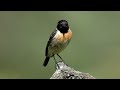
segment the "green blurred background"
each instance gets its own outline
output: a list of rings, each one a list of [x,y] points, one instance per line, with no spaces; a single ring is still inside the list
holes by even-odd
[[[120,23],[120,12],[114,11],[60,11],[1,11],[0,14],[0,78],[7,79],[49,79],[54,72],[55,70],[55,65],[54,60],[52,57],[47,67],[43,67],[42,65],[45,58],[45,48],[49,37],[51,33],[56,27],[58,21],[62,19],[66,19],[69,23],[71,29],[73,33],[73,37],[70,43],[66,49],[61,53],[60,54],[67,64],[73,68],[78,71],[90,73],[90,74],[99,79],[112,78],[120,78]],[[57,60],[59,60],[60,59],[56,56]]]

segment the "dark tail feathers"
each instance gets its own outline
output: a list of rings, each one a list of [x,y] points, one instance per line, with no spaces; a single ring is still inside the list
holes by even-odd
[[[47,65],[49,61],[50,57],[46,57],[44,62],[43,65],[43,66],[47,66]]]

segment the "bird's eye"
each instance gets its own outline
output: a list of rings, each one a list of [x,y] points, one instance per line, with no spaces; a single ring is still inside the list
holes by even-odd
[[[62,29],[62,26],[60,26],[60,29]]]

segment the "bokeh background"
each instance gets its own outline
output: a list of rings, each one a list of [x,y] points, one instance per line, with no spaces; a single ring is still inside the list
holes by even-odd
[[[68,21],[71,29],[73,33],[73,37],[70,43],[66,49],[61,53],[60,54],[67,64],[76,70],[89,73],[95,77],[99,79],[105,79],[112,78],[110,79],[120,78],[120,12],[114,11],[1,11],[0,14],[0,78],[3,79],[49,79],[54,72],[55,70],[55,65],[54,60],[52,57],[47,67],[43,67],[42,65],[45,58],[45,48],[49,37],[51,33],[56,27],[58,21],[62,19],[64,19]],[[57,60],[61,60],[57,57],[56,55]]]

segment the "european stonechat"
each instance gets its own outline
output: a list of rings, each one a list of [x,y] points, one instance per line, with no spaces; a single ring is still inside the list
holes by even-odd
[[[64,60],[60,57],[59,53],[65,49],[69,43],[72,37],[72,31],[71,31],[67,21],[65,20],[61,20],[59,21],[58,21],[56,29],[52,32],[48,41],[47,44],[45,52],[45,55],[46,57],[44,61],[43,66],[46,66],[48,63],[50,58],[53,57],[54,57],[55,62],[57,65],[57,62],[55,58],[55,53],[58,57],[59,55],[59,57],[62,61]]]

